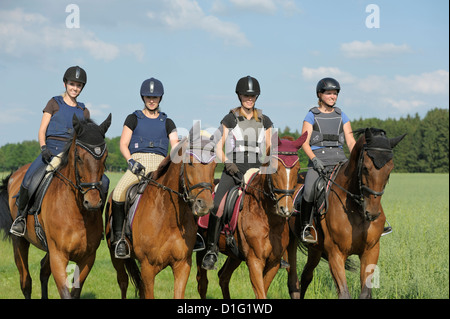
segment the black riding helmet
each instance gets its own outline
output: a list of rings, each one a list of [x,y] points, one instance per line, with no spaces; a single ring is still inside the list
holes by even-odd
[[[87,75],[84,69],[78,66],[75,66],[68,68],[64,74],[63,80],[65,84],[68,81],[73,81],[82,83],[85,85],[87,81]]]
[[[246,76],[246,77],[241,78],[237,83],[235,92],[239,95],[257,96],[260,95],[260,86],[258,81],[254,78],[250,76]]]
[[[320,80],[317,85],[316,90],[317,97],[319,97],[319,93],[322,93],[328,90],[336,90],[339,95],[340,89],[340,85],[338,81],[332,78],[324,78]]]

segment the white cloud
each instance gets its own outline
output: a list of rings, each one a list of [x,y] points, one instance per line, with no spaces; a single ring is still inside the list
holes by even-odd
[[[95,59],[99,60],[110,61],[116,59],[119,55],[121,51],[135,55],[138,60],[143,57],[142,49],[134,45],[126,45],[122,48],[114,44],[108,43],[100,39],[92,32],[85,28],[76,28],[70,29],[63,26],[53,26],[42,14],[24,12],[22,8],[6,11],[0,9],[0,53],[19,58],[26,56],[44,54],[50,50],[55,51],[84,50]]]
[[[401,76],[396,76],[395,80],[398,84],[398,85],[411,91],[426,94],[449,94],[449,71],[443,70],[438,70],[433,72],[427,73],[423,73],[419,75]]]
[[[332,77],[337,79],[341,83],[350,83],[354,82],[355,78],[354,76],[347,72],[345,72],[336,67],[326,67],[312,68],[302,67],[302,74],[303,78],[309,81],[318,81],[322,78],[327,77]]]
[[[273,14],[277,11],[277,7],[274,1],[272,0],[230,0],[231,3],[236,7],[241,9],[250,10],[254,10],[258,12],[268,13]]]
[[[359,41],[353,41],[353,42],[341,44],[340,49],[346,57],[351,58],[363,58],[378,57],[395,55],[400,54],[411,53],[412,49],[406,44],[398,45],[391,43],[374,44],[370,41],[363,42]]]
[[[239,26],[233,23],[222,21],[218,17],[211,15],[207,15],[202,9],[196,1],[190,0],[172,0],[167,1],[168,7],[160,12],[148,12],[147,15],[150,19],[159,21],[164,25],[173,29],[188,29],[193,28],[203,30],[213,35],[223,39],[226,43],[239,46],[249,46],[250,44],[244,33],[240,30]]]

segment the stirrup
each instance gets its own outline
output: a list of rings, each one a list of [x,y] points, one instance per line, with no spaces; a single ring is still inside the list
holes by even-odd
[[[205,249],[206,247],[206,245],[202,236],[197,232],[196,236],[196,240],[193,251],[201,251]]]
[[[27,226],[27,222],[25,217],[21,216],[19,216],[14,220],[12,226],[11,224],[10,233],[12,234],[19,237],[23,237],[26,231]],[[23,220],[24,222],[24,229],[22,233],[20,233],[16,231],[13,229],[14,225],[20,221]]]
[[[131,248],[126,239],[122,237],[115,243],[115,247],[114,252],[115,258],[120,259],[127,259],[131,257]],[[122,241],[125,242],[126,246],[128,253],[124,255],[126,256],[118,256],[117,251],[117,249],[119,245]]]
[[[302,233],[302,241],[306,242],[307,243],[317,243],[317,232],[313,225],[311,224],[309,224],[305,226]],[[305,239],[305,233],[307,229],[311,229],[310,228],[313,230],[316,235],[316,237],[314,237],[314,240],[309,239]],[[310,231],[310,233],[312,237],[312,233]]]
[[[392,227],[388,221],[386,220],[387,225],[388,223],[388,227],[385,227],[381,235],[381,237],[392,233],[393,231]]]

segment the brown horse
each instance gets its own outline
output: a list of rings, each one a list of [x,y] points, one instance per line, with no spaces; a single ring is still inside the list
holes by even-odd
[[[306,139],[307,132],[294,141],[278,138],[278,150],[274,149],[273,154],[270,158],[270,165],[261,168],[265,173],[257,175],[245,189],[243,208],[238,217],[237,228],[234,235],[241,256],[248,266],[252,285],[256,298],[266,298],[269,287],[280,266],[281,258],[285,251],[289,241],[289,231],[287,222],[288,218],[294,210],[293,205],[293,196],[297,181],[297,175],[300,165],[297,152]],[[219,272],[219,280],[224,299],[230,298],[229,283],[233,272],[240,264],[242,260],[232,253],[225,243],[225,237],[222,233],[219,242],[220,251],[229,256]],[[198,291],[201,297],[206,298],[207,287],[208,283],[207,272],[201,266],[204,253],[197,252],[197,269]]]
[[[74,137],[63,154],[61,164],[57,170],[53,171],[54,177],[43,199],[38,220],[45,233],[48,250],[41,262],[41,281],[42,297],[47,299],[47,285],[50,274],[52,274],[61,298],[79,298],[83,284],[91,269],[95,260],[96,252],[102,237],[102,202],[100,186],[107,154],[106,144],[104,140],[105,134],[111,123],[111,114],[100,126],[88,120],[80,122],[75,116],[73,120]],[[24,237],[11,236],[13,243],[15,262],[20,274],[20,286],[25,298],[31,298],[31,279],[28,267],[28,252],[30,243],[41,249],[46,250],[35,231],[35,215],[29,215],[27,219],[27,231]],[[10,223],[17,213],[16,199],[14,197],[18,192],[28,165],[22,167],[4,180],[1,190],[1,196],[7,199],[9,204],[8,211],[2,210],[0,214],[2,220],[9,218]],[[66,270],[69,261],[74,261],[76,265],[73,285],[69,282]],[[4,227],[4,232],[9,232],[9,228]],[[74,287],[69,291],[70,286]]]
[[[192,253],[196,239],[197,227],[193,215],[200,216],[208,213],[213,206],[212,190],[214,179],[214,171],[216,166],[215,155],[208,150],[213,150],[213,146],[205,147],[210,140],[203,140],[199,150],[199,144],[185,138],[177,146],[163,161],[157,170],[150,175],[148,185],[143,193],[135,213],[132,228],[132,259],[116,259],[109,238],[108,243],[113,264],[117,272],[117,280],[122,294],[122,298],[126,298],[126,292],[128,285],[128,272],[131,276],[131,280],[139,290],[141,298],[154,298],[154,285],[155,277],[160,271],[168,266],[172,268],[174,279],[174,298],[183,298],[191,267]],[[110,225],[107,221],[106,229],[107,237],[110,237]],[[111,215],[110,204],[106,212],[108,219]],[[135,259],[139,260],[141,267],[141,272],[137,266]]]
[[[379,129],[368,128],[355,131],[358,135],[364,133],[357,141],[350,155],[350,159],[337,168],[334,181],[328,180],[331,185],[328,200],[328,209],[326,213],[320,216],[316,224],[318,244],[306,244],[308,255],[307,262],[302,272],[300,284],[300,294],[298,294],[298,280],[295,269],[291,270],[289,274],[288,286],[292,297],[304,298],[307,289],[313,277],[313,271],[323,257],[328,260],[330,271],[336,286],[339,298],[350,298],[345,275],[345,266],[348,256],[356,254],[360,259],[360,279],[361,287],[360,298],[371,298],[371,280],[377,264],[379,253],[379,240],[383,231],[386,219],[381,204],[381,198],[393,167],[393,148],[402,140],[405,135],[388,139],[384,131]],[[289,249],[289,263],[295,266],[296,249]],[[300,238],[298,233],[296,237]]]

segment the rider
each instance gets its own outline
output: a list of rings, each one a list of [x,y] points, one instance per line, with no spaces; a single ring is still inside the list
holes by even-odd
[[[73,136],[73,126],[72,122],[74,114],[81,120],[90,118],[90,113],[83,103],[77,101],[77,98],[85,86],[87,80],[87,76],[85,70],[78,66],[72,66],[67,69],[63,77],[63,81],[65,88],[65,92],[60,96],[56,96],[50,99],[43,111],[43,115],[38,133],[38,138],[40,146],[41,152],[28,169],[23,179],[20,189],[19,197],[17,201],[18,205],[18,211],[17,216],[11,227],[10,232],[17,236],[22,237],[26,230],[26,224],[27,212],[25,210],[30,195],[28,191],[33,178],[36,174],[39,171],[50,162],[52,158],[62,152]],[[106,198],[109,186],[109,179],[103,174],[102,181],[103,198]]]
[[[316,92],[318,99],[318,106],[311,108],[304,119],[302,130],[302,134],[308,130],[308,135],[306,140],[302,147],[304,151],[310,160],[308,166],[309,168],[305,178],[304,191],[301,206],[301,226],[302,240],[311,243],[316,243],[316,238],[310,233],[310,220],[314,199],[314,194],[313,187],[320,173],[324,172],[326,167],[335,165],[339,163],[347,160],[343,149],[344,141],[346,143],[350,152],[351,152],[356,142],[353,136],[350,120],[344,112],[339,108],[335,106],[340,90],[340,85],[334,78],[323,78],[317,83]]]
[[[153,77],[144,81],[141,86],[140,94],[144,104],[143,110],[138,110],[127,116],[123,128],[120,141],[120,150],[123,156],[127,161],[128,165],[128,169],[119,181],[113,192],[112,201],[112,214],[113,220],[112,227],[114,239],[112,245],[116,245],[115,253],[117,258],[127,258],[127,244],[122,238],[122,230],[125,217],[125,205],[126,193],[129,187],[139,181],[138,176],[143,173],[146,174],[157,169],[162,160],[167,156],[169,143],[173,149],[178,142],[178,136],[175,124],[164,112],[161,112],[159,106],[164,93],[163,83]]]
[[[240,101],[241,105],[231,110],[221,121],[220,134],[216,147],[216,152],[217,156],[222,163],[225,163],[218,188],[215,193],[214,200],[214,206],[210,214],[207,235],[207,251],[202,263],[202,268],[209,270],[213,270],[218,258],[218,249],[217,245],[222,225],[221,217],[216,216],[219,206],[222,199],[229,190],[234,186],[240,184],[239,180],[248,169],[260,167],[261,163],[259,158],[262,152],[261,148],[265,139],[268,148],[269,147],[271,130],[273,124],[269,117],[263,114],[260,109],[255,108],[255,104],[257,99],[260,94],[260,86],[258,81],[249,75],[240,79],[237,83],[235,91]],[[222,149],[225,145],[225,151]]]

